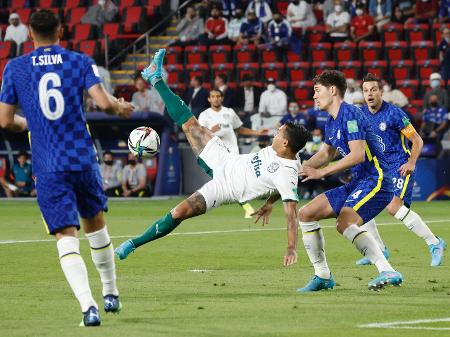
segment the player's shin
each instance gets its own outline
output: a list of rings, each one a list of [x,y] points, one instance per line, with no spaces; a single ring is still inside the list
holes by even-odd
[[[317,220],[312,222],[299,222],[302,232],[302,236],[305,249],[312,264],[314,268],[315,274],[321,278],[325,279],[329,279],[331,274],[326,260],[325,251],[325,240],[321,229]]]
[[[103,229],[90,233],[85,233],[90,245],[92,260],[100,276],[102,282],[103,288],[102,292],[103,296],[108,295],[113,295],[118,296],[119,293],[117,288],[116,279],[116,272],[113,247],[106,225]]]
[[[422,219],[419,215],[410,209],[403,205],[400,208],[394,216],[397,219],[403,222],[405,226],[413,232],[418,236],[426,241],[427,245],[437,244],[439,241]]]
[[[71,236],[67,236],[57,240],[57,247],[61,266],[67,280],[75,296],[80,304],[82,312],[85,312],[92,306],[98,307],[92,296],[91,290],[89,284],[87,270],[79,249],[79,239]]]
[[[154,222],[152,226],[145,231],[142,235],[132,239],[135,249],[136,248],[144,244],[149,242],[160,238],[168,234],[174,230],[181,222],[181,220],[173,219],[172,214],[169,212],[168,214]]]
[[[352,224],[345,229],[342,234],[345,237],[355,245],[362,255],[369,259],[377,268],[380,273],[384,271],[394,271],[394,270],[387,260],[378,246],[374,238],[368,232],[363,230],[356,224]]]
[[[167,85],[161,77],[161,80],[157,81],[154,86],[160,95],[166,106],[169,116],[175,121],[177,125],[181,126],[190,119],[193,115],[189,108],[180,97],[173,93],[171,89]]]
[[[375,219],[371,219],[362,226],[361,227],[360,226],[361,230],[366,231],[371,234],[382,251],[383,251],[387,248],[386,247],[378,231],[376,224]]]

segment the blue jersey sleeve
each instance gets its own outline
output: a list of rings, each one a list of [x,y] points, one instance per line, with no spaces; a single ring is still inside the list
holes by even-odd
[[[0,102],[11,105],[17,105],[18,101],[17,91],[16,90],[13,79],[13,75],[14,71],[12,70],[13,66],[12,66],[11,62],[9,62],[4,69],[3,75],[3,79],[1,87],[0,98]]]
[[[389,117],[392,122],[394,129],[400,131],[407,127],[412,123],[406,114],[406,113],[399,108],[395,108],[390,111]]]
[[[85,68],[84,77],[85,89],[87,90],[96,84],[102,83],[98,68],[97,67],[95,63],[91,58],[87,57],[85,59]]]
[[[440,123],[443,123],[445,120],[449,119],[448,112],[446,108],[442,107],[440,110]]]
[[[342,127],[348,141],[359,140],[365,140],[366,138],[367,119],[364,117],[363,112],[358,109],[357,107],[353,106],[349,106],[344,113],[343,118],[343,122]]]
[[[281,125],[285,124],[288,120],[289,119],[289,115],[284,115],[279,122]]]

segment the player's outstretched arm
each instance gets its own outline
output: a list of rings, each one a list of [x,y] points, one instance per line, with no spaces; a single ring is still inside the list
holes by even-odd
[[[324,143],[318,152],[314,154],[311,158],[303,162],[302,166],[306,166],[314,168],[319,168],[329,163],[335,158],[337,153],[336,149],[329,145],[325,143]]]
[[[134,109],[134,107],[130,102],[126,102],[122,97],[118,99],[111,95],[107,93],[103,85],[101,84],[96,84],[88,89],[89,94],[95,101],[98,107],[103,111],[108,114],[112,115],[116,115],[122,118],[129,118]]]
[[[15,114],[16,110],[16,106],[0,102],[0,127],[8,130],[14,132],[19,133],[24,131],[28,128],[26,119],[23,117]]]
[[[286,217],[287,223],[288,245],[286,254],[284,258],[283,265],[285,266],[289,266],[297,262],[297,251],[296,253],[297,245],[298,234],[297,211],[297,201],[287,201],[283,203],[284,205],[284,210]]]
[[[274,193],[276,194],[272,194],[266,201],[265,204],[261,206],[258,210],[251,214],[251,216],[256,216],[255,223],[256,224],[262,217],[262,226],[269,223],[269,218],[272,211],[273,204],[282,197],[280,195],[279,193]]]

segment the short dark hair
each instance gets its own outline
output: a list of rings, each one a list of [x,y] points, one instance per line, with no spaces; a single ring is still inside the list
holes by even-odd
[[[35,34],[42,38],[46,40],[50,40],[55,38],[59,27],[60,27],[61,23],[59,16],[51,11],[47,9],[42,9],[32,14],[29,22],[32,29]]]
[[[223,96],[224,98],[224,94],[219,88],[215,87],[211,89],[209,93],[209,97],[210,96],[212,92],[218,92],[222,98]]]
[[[347,87],[345,76],[341,71],[333,70],[325,70],[320,74],[315,76],[313,80],[313,84],[315,85],[319,84],[324,86],[328,88],[335,85],[341,97],[344,97]]]
[[[370,73],[369,73],[363,77],[363,83],[368,82],[377,82],[378,86],[380,89],[382,88],[381,79],[374,74]]]
[[[17,158],[22,157],[20,156],[25,156],[27,158],[29,157],[28,152],[23,150],[24,151],[20,151],[17,156]]]
[[[203,84],[203,80],[201,76],[195,75],[191,77],[193,78],[191,79],[194,79],[198,81],[201,86]]]
[[[224,83],[227,83],[228,79],[227,75],[223,73],[220,73],[215,76],[218,77],[222,79]]]
[[[253,76],[251,74],[247,73],[246,72],[243,76],[241,81],[253,81]]]
[[[105,155],[109,155],[113,156],[113,153],[109,150],[107,150],[103,152],[103,158]]]
[[[297,124],[291,122],[287,122],[283,125],[285,125],[285,137],[288,141],[288,145],[293,153],[297,153],[304,147],[306,143],[310,138],[310,133],[303,125]]]

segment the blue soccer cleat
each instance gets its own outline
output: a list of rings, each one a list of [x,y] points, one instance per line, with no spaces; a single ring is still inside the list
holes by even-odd
[[[101,322],[100,316],[97,308],[93,306],[92,306],[85,312],[83,312],[83,318],[80,324],[80,327],[85,327],[100,326]]]
[[[131,239],[127,239],[129,240],[124,241],[120,246],[115,249],[115,253],[118,257],[121,261],[122,260],[126,259],[128,255],[135,251],[136,248],[135,247]]]
[[[364,257],[357,261],[356,260],[356,265],[370,265],[372,264],[369,259],[368,259]],[[386,247],[383,251],[383,255],[385,256],[386,260],[388,260],[390,256],[389,252],[387,248]]]
[[[446,243],[442,238],[438,238],[439,242],[437,244],[433,245],[429,245],[429,249],[431,254],[432,259],[431,262],[431,266],[437,266],[441,265],[443,259],[444,253],[445,248],[446,250]]]
[[[104,309],[106,313],[116,313],[116,314],[120,312],[122,308],[122,305],[120,301],[118,296],[109,294],[111,295],[108,295],[104,296]]]
[[[162,78],[163,74],[163,64],[164,58],[166,51],[165,49],[159,49],[155,54],[150,65],[141,72],[142,78],[149,83],[153,85],[156,83],[156,79],[158,78]]]
[[[335,287],[335,282],[331,274],[329,279],[327,279],[321,278],[316,275],[314,275],[311,279],[306,285],[306,286],[302,288],[298,288],[297,291],[301,293],[311,292],[329,289],[333,289],[334,285]]]
[[[385,271],[383,272],[382,272],[375,278],[368,283],[368,288],[371,290],[379,290],[383,288],[388,285],[390,285],[399,286],[403,281],[403,277],[399,272],[395,271]]]

